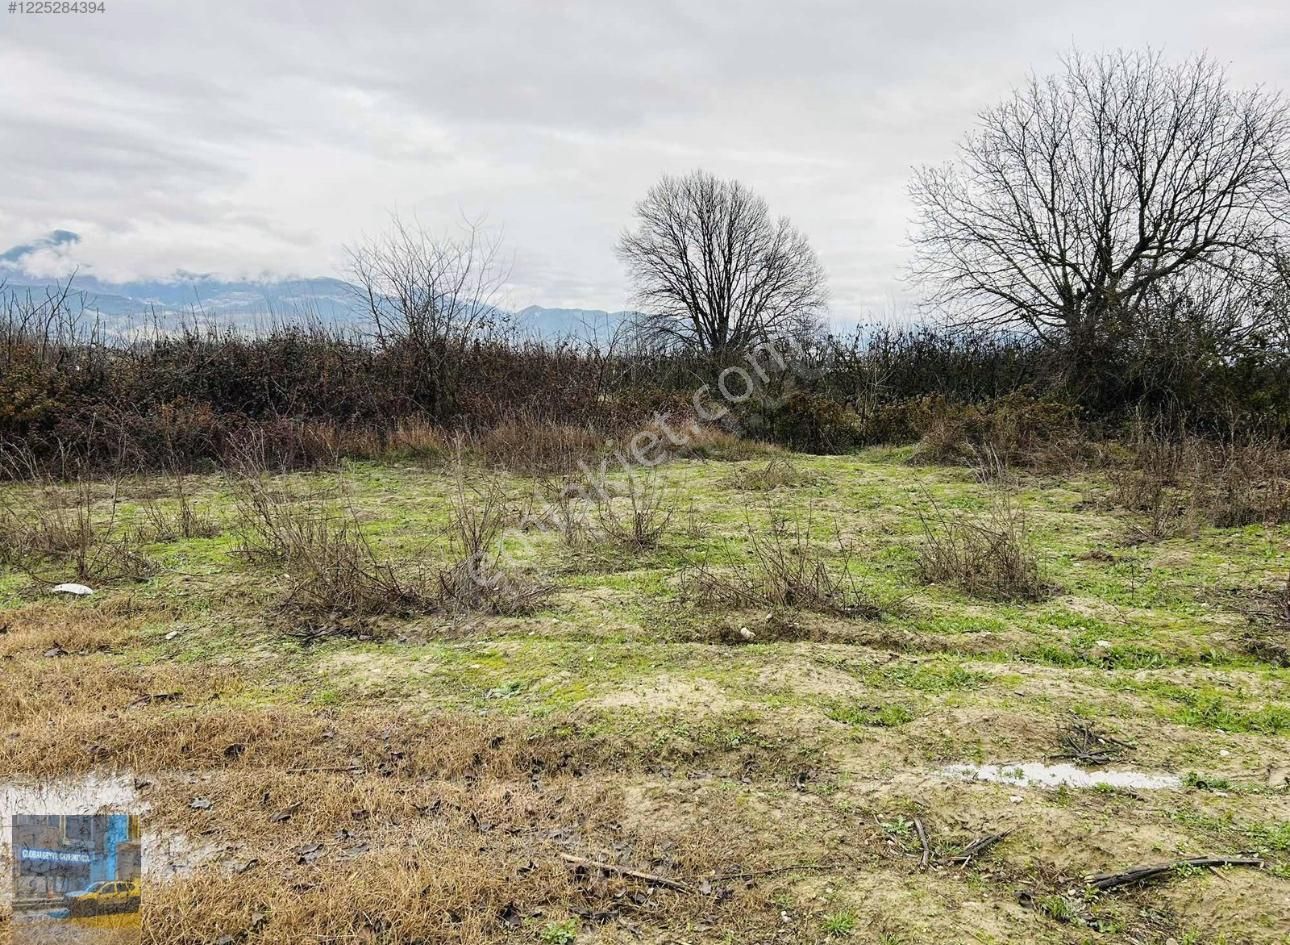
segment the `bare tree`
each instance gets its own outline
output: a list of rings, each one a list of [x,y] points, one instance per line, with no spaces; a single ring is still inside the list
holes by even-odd
[[[1170,66],[1157,53],[1120,53],[1087,59],[1071,56],[1062,75],[1032,80],[1003,103],[981,114],[979,128],[965,139],[955,164],[917,169],[910,191],[918,212],[916,273],[934,285],[934,300],[964,319],[996,325],[1026,326],[1046,342],[1070,350],[1072,367],[1086,367],[1100,346],[1126,328],[1168,281],[1208,273],[1249,283],[1264,280],[1285,237],[1290,210],[1290,122],[1282,98],[1262,90],[1238,91],[1229,88],[1223,69],[1204,56]]]
[[[645,312],[643,327],[652,338],[709,352],[738,349],[811,328],[827,303],[824,271],[804,235],[784,217],[772,221],[765,201],[736,180],[721,180],[701,169],[683,177],[665,176],[636,207],[637,227],[624,233],[616,248],[636,287],[636,304]]]
[[[394,216],[390,229],[382,236],[350,251],[351,271],[369,313],[378,345],[401,349],[416,361],[418,388],[414,395],[421,407],[440,419],[451,413],[462,356],[468,345],[494,332],[505,315],[497,305],[509,271],[502,264],[500,242],[474,223],[467,223],[461,236],[432,236],[419,224],[408,224]]]

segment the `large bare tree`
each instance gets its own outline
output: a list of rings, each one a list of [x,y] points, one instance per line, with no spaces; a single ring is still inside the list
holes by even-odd
[[[387,232],[350,251],[351,271],[366,306],[378,345],[399,349],[414,360],[418,386],[414,395],[423,409],[443,419],[451,412],[465,346],[491,333],[503,316],[498,304],[508,272],[502,261],[500,242],[475,223],[467,223],[459,235],[434,236],[418,223],[408,223],[394,216]]]
[[[642,310],[646,332],[654,338],[711,353],[740,349],[812,328],[827,303],[824,271],[805,236],[783,217],[773,221],[764,200],[738,181],[721,179],[700,170],[682,177],[664,176],[636,207],[636,227],[623,233],[617,249],[636,287],[636,305]]]
[[[917,169],[910,191],[918,212],[916,272],[932,284],[935,299],[965,320],[1029,328],[1042,339],[1073,352],[1072,366],[1087,366],[1090,357],[1138,316],[1168,281],[1208,274],[1255,283],[1265,278],[1286,235],[1290,206],[1290,121],[1281,97],[1262,90],[1232,90],[1221,68],[1205,56],[1170,65],[1155,53],[1124,52],[1091,58],[1069,57],[1063,74],[1030,81],[1005,102],[982,113],[979,128],[967,137],[954,164]]]

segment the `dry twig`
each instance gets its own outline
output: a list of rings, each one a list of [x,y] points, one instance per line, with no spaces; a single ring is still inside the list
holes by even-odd
[[[1238,857],[1197,857],[1160,864],[1137,866],[1119,873],[1093,875],[1086,880],[1087,885],[1100,891],[1107,891],[1125,885],[1146,881],[1171,873],[1181,867],[1192,867],[1199,868],[1229,866],[1241,866],[1257,868],[1263,868],[1265,864],[1261,859]]]

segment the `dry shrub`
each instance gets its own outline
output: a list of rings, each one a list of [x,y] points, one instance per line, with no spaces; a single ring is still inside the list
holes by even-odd
[[[238,553],[252,563],[285,563],[308,558],[312,548],[329,543],[335,515],[327,501],[332,496],[321,493],[301,493],[290,490],[276,483],[261,470],[244,470],[235,481],[235,498],[240,539]]]
[[[820,477],[799,470],[791,461],[783,457],[774,457],[764,467],[732,474],[726,477],[724,481],[729,488],[746,491],[766,492],[781,488],[793,488],[816,484],[820,481]]]
[[[991,444],[980,447],[971,446],[967,458],[968,464],[978,482],[984,485],[1007,486],[1015,483],[1016,478],[1004,457]]]
[[[402,567],[381,559],[362,529],[353,510],[318,495],[300,496],[276,487],[263,474],[243,476],[238,485],[238,505],[242,538],[239,551],[248,562],[284,564],[293,582],[282,603],[285,612],[312,617],[353,618],[415,615],[443,610],[515,615],[528,613],[550,594],[551,587],[504,564],[503,534],[515,517],[500,486],[491,480],[481,488],[468,488],[462,466],[458,465],[456,493],[453,504],[450,539],[455,562],[432,573],[419,566]],[[300,628],[308,639],[338,628],[333,624]]]
[[[1081,429],[1074,409],[1067,404],[1039,401],[1021,394],[1014,394],[983,404],[954,404],[937,397],[927,398],[911,408],[921,437],[910,459],[911,463],[944,464],[972,464],[985,450],[994,453],[1005,465],[1047,470],[1062,470],[1086,464],[1094,454]]]
[[[0,561],[23,571],[39,584],[52,584],[68,579],[91,583],[109,583],[146,580],[157,572],[156,565],[133,547],[132,543],[117,525],[120,508],[119,482],[113,481],[103,498],[98,495],[94,483],[81,479],[66,488],[47,481],[34,502],[30,499],[19,510],[13,496],[7,496],[0,508]]]
[[[479,455],[486,464],[529,475],[565,473],[576,469],[579,461],[588,462],[605,444],[605,438],[585,428],[535,421],[527,422],[522,418],[503,423],[480,434],[474,445]]]
[[[1227,447],[1216,456],[1212,475],[1198,475],[1195,480],[1196,487],[1209,514],[1210,521],[1217,527],[1236,527],[1253,524],[1281,524],[1290,522],[1290,452],[1263,445],[1249,445],[1240,447]]]
[[[1290,452],[1274,444],[1217,442],[1190,436],[1169,437],[1137,431],[1130,440],[1128,463],[1111,471],[1112,503],[1147,515],[1148,523],[1136,531],[1142,538],[1162,538],[1182,534],[1203,522],[1219,528],[1290,522]]]
[[[565,545],[571,548],[581,547],[586,541],[589,533],[585,504],[585,495],[588,490],[585,484],[565,477],[553,479],[544,479],[539,482],[537,493],[543,500],[545,513],[540,524],[557,531]]]
[[[1151,486],[1140,484],[1133,488],[1137,494],[1133,508],[1141,514],[1141,518],[1128,526],[1124,540],[1127,545],[1137,545],[1162,541],[1174,538],[1194,535],[1200,522],[1200,510],[1190,504],[1182,494],[1161,484]]]
[[[433,611],[437,603],[422,569],[412,567],[405,574],[395,565],[380,559],[361,527],[352,509],[313,499],[302,500],[273,486],[265,476],[245,476],[238,485],[238,506],[242,539],[239,552],[248,560],[258,563],[271,562],[284,565],[292,582],[280,605],[285,613],[304,617],[365,618],[384,615],[407,616]],[[310,639],[333,627],[307,623],[296,629]]]
[[[994,490],[990,511],[985,515],[975,515],[957,509],[947,510],[929,497],[927,508],[918,511],[925,536],[917,556],[918,577],[925,582],[953,584],[971,595],[998,600],[1041,600],[1050,591],[1041,578],[1038,560],[1029,535],[1024,511],[1004,488]]]
[[[184,539],[207,538],[218,536],[223,529],[209,506],[196,503],[189,488],[187,476],[177,472],[173,477],[174,506],[160,503],[155,496],[147,498],[140,507],[139,514],[142,521],[136,529],[139,543],[168,542]]]
[[[351,517],[330,522],[314,533],[314,543],[299,546],[297,556],[287,562],[294,581],[281,606],[288,612],[310,615],[331,615],[360,618],[382,615],[408,616],[432,611],[436,603],[420,569],[404,575],[396,566],[379,559],[356,521]]]
[[[850,551],[840,538],[837,542],[841,560],[833,564],[810,537],[812,521],[809,511],[806,519],[790,521],[782,515],[771,513],[767,529],[759,530],[749,524],[746,531],[748,546],[746,555],[731,558],[715,566],[706,561],[688,565],[682,576],[682,586],[687,596],[697,602],[711,606],[745,609],[754,608],[779,608],[798,609],[833,615],[875,618],[882,612],[877,604],[859,589],[849,569]]]
[[[1247,611],[1249,624],[1242,641],[1245,651],[1259,659],[1283,667],[1290,667],[1290,576],[1284,585],[1259,594],[1255,606]]]
[[[796,451],[815,454],[841,454],[852,450],[863,442],[863,427],[861,417],[849,406],[828,397],[801,390],[795,390],[777,397],[755,396],[739,404],[734,410],[742,431],[761,439],[782,445]]]
[[[413,461],[430,465],[449,460],[453,451],[452,440],[439,428],[422,417],[412,416],[378,422],[338,422],[325,418],[303,419],[280,418],[245,424],[227,434],[216,458],[219,464],[234,471],[317,469],[336,467],[343,458],[377,461]],[[156,461],[143,457],[145,466]]]
[[[651,471],[640,473],[629,473],[625,495],[617,498],[598,491],[597,517],[603,533],[610,541],[630,549],[643,550],[657,547],[671,522],[675,508],[665,489],[660,485],[657,475]]]
[[[449,609],[505,616],[515,616],[531,613],[553,593],[553,586],[506,564],[503,535],[515,517],[508,507],[504,492],[496,482],[489,481],[479,488],[467,487],[463,471],[459,465],[452,517],[452,543],[456,562],[439,572],[438,579],[438,594],[441,604]]]

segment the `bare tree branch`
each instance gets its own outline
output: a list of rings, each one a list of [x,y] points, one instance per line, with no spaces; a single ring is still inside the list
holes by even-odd
[[[622,234],[617,253],[631,273],[646,332],[657,340],[710,352],[741,348],[812,328],[826,305],[825,272],[804,236],[785,217],[772,221],[765,201],[738,181],[723,181],[702,170],[683,177],[665,176],[636,207],[637,227]]]
[[[466,346],[491,334],[505,317],[498,303],[508,275],[502,260],[500,242],[473,223],[466,223],[462,236],[434,237],[418,224],[408,224],[395,217],[387,234],[351,251],[351,270],[368,312],[377,342],[385,348],[403,348],[416,360],[420,382],[416,397],[431,414],[442,419],[451,411],[459,366]]]
[[[910,190],[918,211],[916,274],[933,287],[934,301],[966,322],[1025,327],[1050,344],[1085,350],[1105,333],[1123,330],[1168,282],[1207,273],[1250,286],[1266,284],[1290,223],[1290,118],[1281,97],[1261,90],[1242,92],[1230,89],[1221,68],[1205,56],[1170,66],[1157,53],[1121,53],[1088,59],[1072,55],[1062,76],[1032,79],[1006,102],[983,113],[952,166],[918,168]]]

